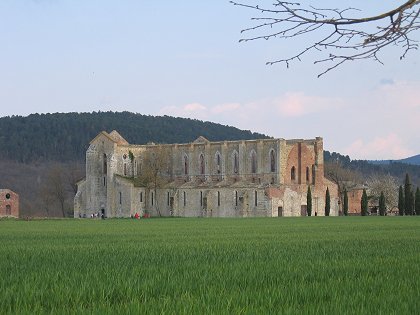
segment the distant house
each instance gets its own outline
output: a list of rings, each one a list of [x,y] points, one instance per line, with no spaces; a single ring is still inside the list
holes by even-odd
[[[349,204],[348,213],[350,215],[361,215],[361,200],[363,192],[363,189],[367,189],[367,186],[361,185],[354,185],[352,186],[347,188],[348,200],[348,206]]]
[[[11,190],[7,189],[0,189],[0,217],[19,217],[19,195]]]

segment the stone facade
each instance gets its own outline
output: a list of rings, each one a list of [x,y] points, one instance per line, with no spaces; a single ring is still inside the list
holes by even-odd
[[[16,193],[8,189],[0,189],[0,217],[14,217],[18,218],[19,216],[19,195]]]
[[[331,215],[338,215],[338,199],[337,186],[324,177],[323,152],[323,139],[301,140],[268,139],[260,140],[211,142],[202,137],[191,143],[182,144],[146,145],[131,145],[115,131],[108,133],[103,131],[91,141],[86,154],[86,178],[78,183],[78,190],[74,202],[74,217],[89,216],[94,213],[102,213],[108,217],[129,217],[137,213],[141,215],[148,213],[152,215],[198,217],[300,216],[306,214],[306,194],[308,185],[311,186],[313,201],[313,213],[324,214],[326,188],[329,187],[331,198]],[[152,156],[156,159],[162,158],[166,161],[159,168],[155,165],[160,182],[156,189],[153,181],[142,181],[146,173],[150,173],[150,164],[145,164],[148,156]]]

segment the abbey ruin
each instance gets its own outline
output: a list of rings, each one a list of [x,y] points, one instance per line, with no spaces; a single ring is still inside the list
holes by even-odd
[[[328,186],[331,196],[331,215],[338,215],[338,197],[337,186],[324,177],[323,148],[323,139],[297,140],[272,139],[210,142],[202,136],[192,143],[178,144],[157,144],[137,145],[129,144],[116,130],[109,133],[103,131],[92,140],[86,154],[86,177],[78,183],[78,190],[74,202],[74,217],[88,217],[95,213],[99,213],[107,217],[127,217],[148,214],[155,216],[211,217],[302,216],[306,215],[306,197],[308,185],[312,191],[312,214],[324,215],[325,201],[325,193]]]

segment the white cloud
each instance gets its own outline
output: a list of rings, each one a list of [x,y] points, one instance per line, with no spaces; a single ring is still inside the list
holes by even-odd
[[[289,92],[276,97],[260,99],[241,103],[235,102],[212,105],[197,103],[166,107],[158,113],[163,114],[211,121],[282,138],[313,138],[317,136],[324,137],[325,149],[348,155],[354,159],[397,159],[420,153],[418,145],[420,141],[420,100],[418,92],[420,88],[420,82],[405,82],[393,81],[393,84],[378,85],[375,89],[340,97],[327,97],[316,95],[308,95],[302,92]]]
[[[394,133],[391,133],[387,135],[382,137],[377,137],[369,141],[364,140],[360,139],[355,140],[350,146],[345,149],[345,153],[354,159],[354,158],[369,159],[384,159],[386,156],[386,159],[399,159],[407,157],[416,154],[412,150],[408,149],[400,137]]]
[[[281,116],[286,117],[296,117],[310,114],[320,112],[326,111],[333,108],[339,108],[342,104],[342,100],[335,98],[330,98],[315,96],[308,96],[301,92],[297,92],[293,93],[287,93],[283,96],[275,100],[276,106]]]

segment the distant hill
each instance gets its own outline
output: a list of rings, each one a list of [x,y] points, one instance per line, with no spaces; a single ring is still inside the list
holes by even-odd
[[[413,165],[420,165],[420,154],[418,155],[417,155],[403,159],[397,160],[369,160],[368,162],[372,164],[379,165],[386,165],[392,163],[401,163]]]
[[[109,132],[115,129],[130,143],[137,144],[144,144],[148,142],[165,143],[182,143],[191,142],[201,135],[212,141],[269,138],[265,135],[219,124],[190,119],[165,116],[150,116],[126,112],[95,112],[91,113],[71,113],[33,114],[26,117],[18,116],[4,117],[0,118],[0,159],[27,163],[37,161],[82,161],[90,141],[100,132],[104,130]]]
[[[420,165],[420,154],[413,156],[408,158],[396,161],[397,162],[409,164],[416,165]]]
[[[410,176],[411,181],[414,186],[420,186],[420,166],[413,163],[409,164],[401,161],[405,160],[393,161],[382,161],[382,163],[378,163],[381,161],[353,160],[349,156],[345,156],[335,152],[324,151],[324,162],[332,162],[339,161],[341,165],[345,168],[358,172],[366,179],[370,176],[377,174],[389,174],[399,179],[401,183],[404,179],[407,172]]]

